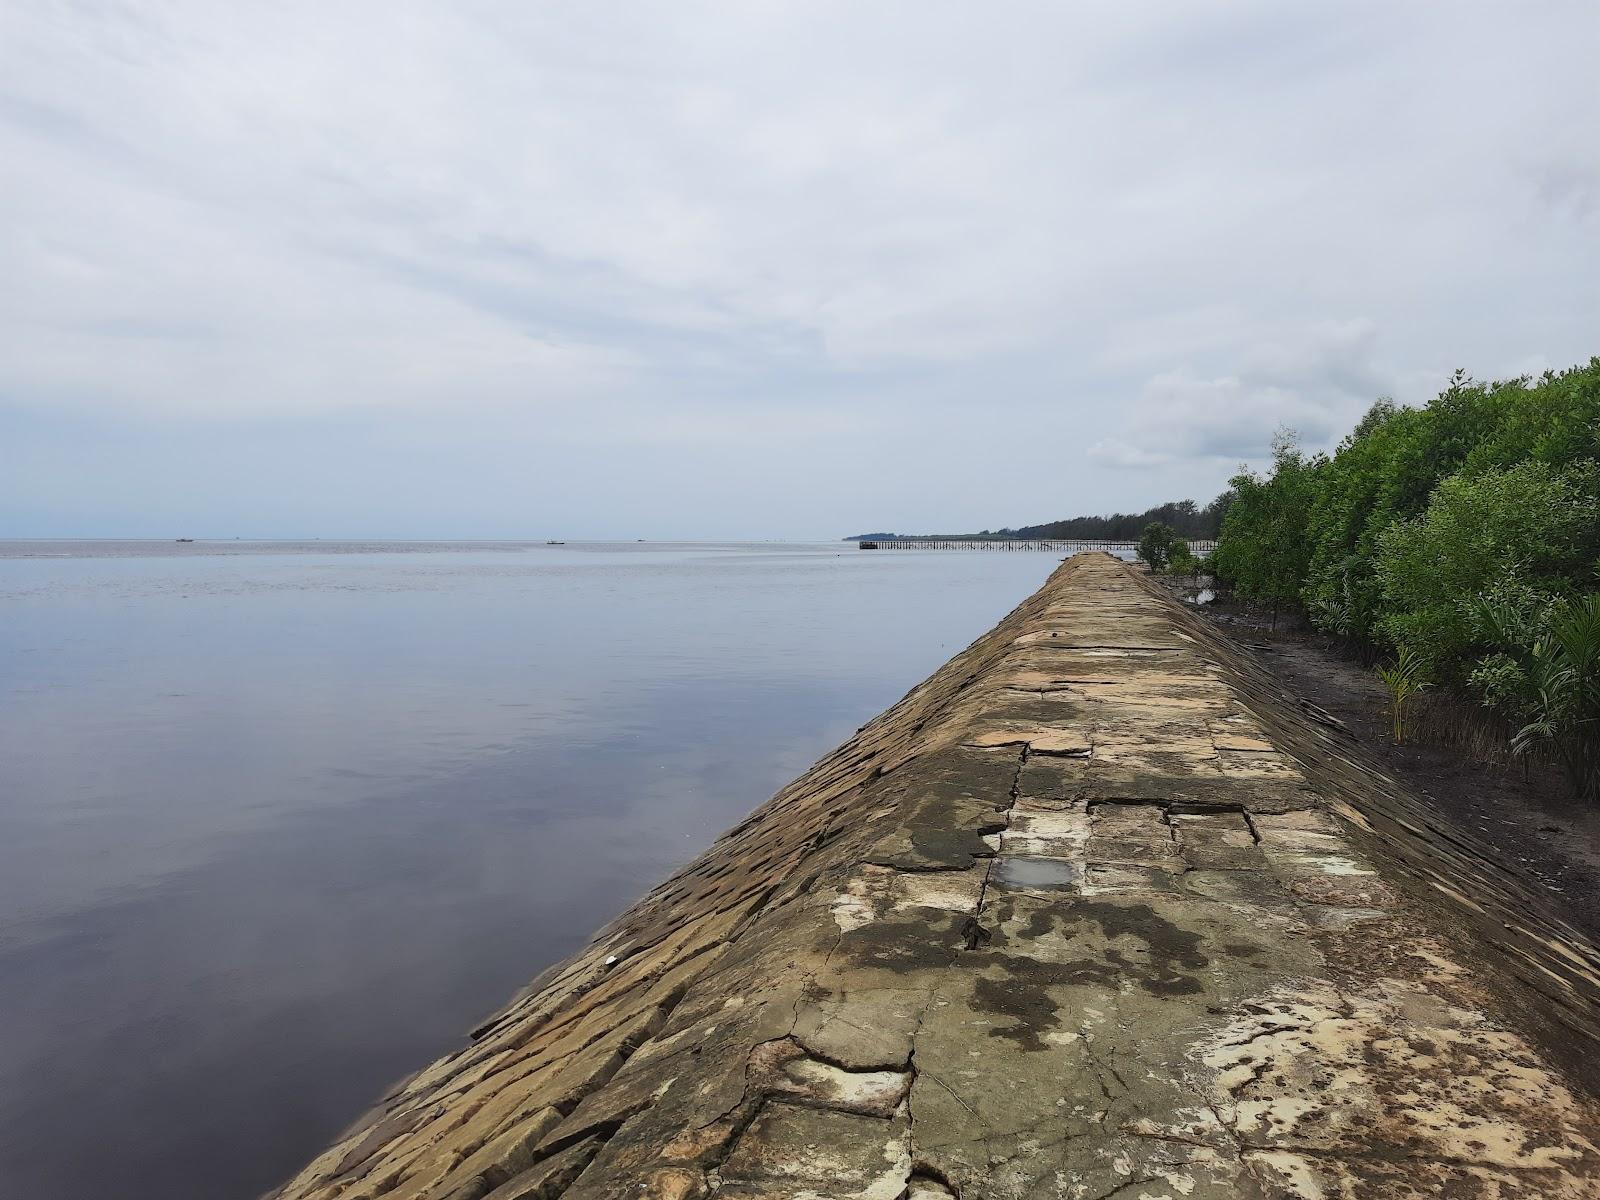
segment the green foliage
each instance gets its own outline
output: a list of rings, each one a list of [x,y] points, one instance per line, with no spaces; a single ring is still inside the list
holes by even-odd
[[[1585,366],[1558,373],[1546,372],[1536,383],[1524,379],[1494,386],[1493,398],[1497,412],[1491,430],[1467,455],[1467,467],[1476,470],[1495,466],[1506,467],[1526,460],[1543,461],[1557,468],[1600,458],[1600,358]]]
[[[1231,480],[1233,500],[1224,519],[1214,559],[1215,570],[1243,597],[1273,604],[1273,608],[1297,602],[1308,565],[1307,527],[1317,494],[1317,480],[1327,461],[1321,456],[1308,458],[1301,453],[1293,431],[1280,430],[1273,440],[1273,469],[1264,477],[1244,469]]]
[[[1481,385],[1458,371],[1446,389],[1424,409],[1406,409],[1384,399],[1377,402],[1340,446],[1319,478],[1318,495],[1306,528],[1311,553],[1301,599],[1314,622],[1322,629],[1363,640],[1376,640],[1384,602],[1376,576],[1378,539],[1394,523],[1420,516],[1443,479],[1462,472],[1469,476],[1534,460],[1559,471],[1600,457],[1600,358],[1587,365],[1540,377]]]
[[[1406,707],[1416,696],[1431,686],[1428,676],[1428,664],[1424,658],[1409,647],[1401,647],[1395,663],[1388,667],[1377,667],[1377,673],[1388,691],[1390,698],[1393,736],[1396,745],[1403,744]]]
[[[1225,492],[1203,507],[1190,500],[1168,502],[1153,507],[1141,513],[1114,513],[1107,515],[1081,516],[1030,526],[983,531],[984,535],[1021,538],[1135,540],[1152,522],[1167,525],[1183,538],[1215,539],[1231,499],[1231,493]]]
[[[1355,556],[1347,556],[1335,566],[1311,566],[1301,597],[1314,624],[1324,631],[1347,637],[1354,637],[1371,625],[1371,583],[1361,577],[1361,560]]]
[[[1198,576],[1205,570],[1206,564],[1204,559],[1194,554],[1186,542],[1180,540],[1173,549],[1166,569],[1169,574],[1183,576]]]
[[[1600,358],[1563,372],[1483,384],[1458,371],[1435,400],[1417,410],[1379,399],[1330,457],[1308,457],[1281,433],[1267,474],[1240,470],[1222,518],[1214,570],[1242,596],[1279,606],[1300,605],[1319,628],[1368,645],[1385,645],[1411,652],[1443,684],[1462,689],[1551,744],[1574,745],[1572,728],[1587,729],[1556,683],[1570,677],[1550,664],[1571,598],[1594,589],[1600,570]]]
[[[1592,594],[1560,608],[1533,646],[1529,658],[1533,695],[1531,718],[1512,740],[1512,750],[1520,755],[1539,745],[1551,747],[1578,796],[1592,800],[1600,799],[1600,594]]]
[[[1428,457],[1419,434],[1423,419],[1419,411],[1399,408],[1392,401],[1379,400],[1323,468],[1306,526],[1307,572],[1302,596],[1313,621],[1324,630],[1358,638],[1370,637],[1379,599],[1373,572],[1377,536],[1395,520],[1421,511],[1434,481],[1424,460]]]
[[[1531,460],[1511,467],[1451,475],[1439,484],[1422,516],[1392,524],[1378,538],[1376,577],[1383,604],[1375,626],[1381,640],[1418,649],[1444,676],[1461,675],[1474,649],[1482,640],[1474,626],[1481,599],[1496,593],[1506,603],[1516,595],[1524,613],[1540,608],[1540,597],[1558,597],[1588,555],[1600,516],[1587,472],[1570,469],[1560,471]]]
[[[1560,605],[1550,594],[1519,580],[1502,578],[1487,587],[1480,597],[1464,605],[1473,640],[1489,651],[1480,655],[1466,676],[1469,687],[1485,704],[1512,721],[1529,720],[1537,698],[1532,666],[1533,649]]]
[[[1471,691],[1479,697],[1488,708],[1498,711],[1515,720],[1526,718],[1532,712],[1534,687],[1527,663],[1505,650],[1494,650],[1480,657],[1468,676]]]
[[[1134,541],[1153,521],[1169,526],[1182,538],[1207,540],[1216,538],[1233,497],[1231,491],[1225,491],[1203,507],[1190,500],[1167,502],[1140,513],[1115,513],[1107,515],[1081,516],[1036,525],[995,530],[984,529],[976,536],[993,538]],[[898,537],[934,537],[967,538],[973,534],[923,535],[880,532],[851,535],[845,541],[892,540]]]
[[[1216,537],[1229,495],[1224,493],[1203,508],[1191,500],[1167,502],[1137,514],[1114,513],[1108,516],[1085,516],[1016,529],[1015,535],[1021,537],[1063,538],[1104,538],[1114,540],[1132,540],[1153,522],[1171,527],[1182,538],[1212,539]]]
[[[1153,572],[1166,571],[1175,554],[1181,551],[1185,556],[1189,555],[1187,544],[1172,527],[1160,522],[1151,522],[1143,529],[1137,548],[1137,555],[1140,560],[1148,564]]]

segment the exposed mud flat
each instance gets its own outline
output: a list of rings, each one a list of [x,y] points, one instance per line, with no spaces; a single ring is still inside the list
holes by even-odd
[[[1600,953],[1480,846],[1387,776],[1337,726],[1320,722],[1195,615],[1112,558],[1080,555],[998,626],[609,927],[584,953],[546,973],[454,1054],[424,1069],[276,1194],[284,1200],[786,1197],[1218,1200],[1237,1197],[1599,1197]]]

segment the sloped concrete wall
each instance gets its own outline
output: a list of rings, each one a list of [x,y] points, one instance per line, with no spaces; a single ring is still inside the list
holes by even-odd
[[[1077,557],[1001,623],[482,1026],[469,1046],[425,1068],[275,1195],[296,1200],[393,1196],[450,1200],[631,1197],[1148,1197],[1600,1197],[1593,1070],[1600,956],[1485,852],[1367,763],[1335,727],[1304,711],[1204,623],[1112,558]]]

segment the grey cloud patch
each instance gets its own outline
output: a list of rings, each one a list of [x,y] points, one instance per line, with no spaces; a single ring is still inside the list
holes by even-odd
[[[882,527],[967,528],[1214,493],[1237,458],[1259,458],[1278,423],[1331,440],[1381,392],[1420,401],[1459,364],[1482,376],[1587,359],[1600,318],[1593,247],[1597,159],[1585,131],[1600,124],[1584,4],[1494,8],[1232,0],[1220,5],[958,7],[789,0],[749,7],[688,0],[659,11],[576,4],[388,5],[14,2],[0,7],[0,276],[0,411],[19,470],[0,472],[0,512],[46,514],[0,533],[99,533],[153,474],[179,477],[194,456],[229,462],[237,494],[192,494],[197,511],[269,528],[284,476],[300,477],[297,514],[325,505],[331,527],[393,513],[382,533],[511,532],[532,513],[578,535],[800,535]],[[62,416],[124,429],[125,453],[68,436]],[[321,441],[331,426],[362,432],[336,472]],[[266,422],[281,436],[241,448],[236,432]],[[1517,86],[1484,88],[1481,62]]]
[[[1600,210],[1600,165],[1593,163],[1567,162],[1554,162],[1537,169],[1532,173],[1539,198],[1553,211],[1581,222],[1591,220]]]
[[[1162,373],[1147,380],[1118,434],[1091,445],[1090,456],[1119,467],[1157,468],[1183,458],[1258,461],[1266,456],[1274,430],[1281,425],[1294,429],[1309,447],[1325,446],[1343,434],[1356,417],[1380,395],[1394,393],[1395,377],[1375,363],[1376,331],[1372,322],[1359,320],[1321,325],[1294,338],[1263,343],[1236,353],[1246,368],[1238,374],[1204,377],[1187,368]]]

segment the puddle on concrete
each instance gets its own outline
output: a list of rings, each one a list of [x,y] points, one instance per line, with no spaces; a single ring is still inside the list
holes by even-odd
[[[1077,864],[1060,859],[1026,856],[1002,856],[995,866],[994,882],[1002,886],[1016,888],[1066,888],[1074,886],[1081,878],[1083,869]]]

